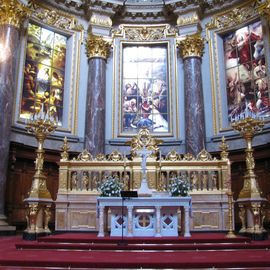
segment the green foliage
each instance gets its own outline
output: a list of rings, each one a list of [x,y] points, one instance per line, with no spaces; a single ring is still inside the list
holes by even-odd
[[[117,177],[108,176],[101,185],[99,189],[100,193],[101,193],[100,196],[103,197],[119,197],[123,186],[122,184]]]
[[[169,193],[170,191],[171,196],[184,196],[182,197],[188,196],[188,194],[190,190],[190,185],[188,181],[187,180],[180,177],[173,177],[175,178],[171,178],[170,181],[168,188]]]

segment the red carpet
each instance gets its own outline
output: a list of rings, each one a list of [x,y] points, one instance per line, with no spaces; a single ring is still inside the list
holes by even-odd
[[[193,233],[191,238],[176,237],[166,238],[125,238],[125,246],[118,245],[120,238],[113,238],[109,237],[101,238],[97,238],[95,234],[87,233],[67,233],[40,238],[38,241],[24,241],[21,236],[0,237],[0,269],[21,269],[17,267],[52,267],[53,269],[57,267],[64,268],[83,268],[87,269],[96,268],[104,269],[105,268],[125,269],[132,268],[172,268],[176,269],[201,268],[228,268],[255,269],[261,267],[261,269],[270,269],[270,240],[258,241],[252,241],[243,237],[238,237],[234,239],[228,239],[223,234]]]

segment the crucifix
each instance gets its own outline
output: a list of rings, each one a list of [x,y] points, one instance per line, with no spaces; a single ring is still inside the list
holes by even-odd
[[[141,167],[142,169],[142,179],[146,178],[146,171],[147,157],[149,157],[152,153],[152,151],[148,150],[147,149],[145,146],[144,144],[142,150],[137,150],[137,154],[142,157]]]
[[[146,171],[147,157],[149,157],[152,153],[152,151],[148,150],[144,144],[143,147],[141,150],[138,150],[136,151],[138,155],[142,158],[141,166],[142,172],[142,177],[141,186],[138,191],[138,194],[141,196],[151,196],[153,190],[149,189],[146,176]]]

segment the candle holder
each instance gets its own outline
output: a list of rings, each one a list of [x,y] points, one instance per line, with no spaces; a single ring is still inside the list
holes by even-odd
[[[255,172],[254,174],[255,163],[253,155],[252,140],[256,133],[260,132],[263,128],[264,124],[262,120],[250,117],[248,117],[235,122],[231,123],[232,128],[239,132],[243,136],[246,141],[246,172],[244,178],[244,185],[239,195],[239,198],[255,198],[260,197],[260,193],[257,186]]]
[[[35,170],[31,187],[28,198],[23,201],[27,204],[26,211],[27,229],[24,231],[23,238],[29,240],[36,240],[37,235],[50,233],[48,225],[51,215],[50,209],[53,202],[51,195],[47,188],[46,181],[46,177],[43,172],[44,154],[45,152],[43,148],[44,142],[47,137],[50,133],[54,132],[57,126],[56,122],[49,119],[38,118],[29,121],[26,126],[27,131],[35,136],[38,142],[38,146],[36,151]]]
[[[242,226],[239,232],[241,234],[251,236],[252,239],[257,240],[262,240],[267,238],[267,234],[263,227],[263,217],[262,219],[266,199],[261,197],[261,193],[258,186],[257,182],[257,178],[254,171],[255,165],[255,161],[253,155],[252,140],[255,135],[263,129],[264,123],[263,121],[257,118],[247,117],[232,123],[232,127],[242,135],[246,141],[246,172],[244,176],[244,184],[242,189],[237,200],[239,208],[239,217],[241,221]]]

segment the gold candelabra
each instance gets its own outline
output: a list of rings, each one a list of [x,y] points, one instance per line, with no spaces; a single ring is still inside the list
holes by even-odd
[[[253,198],[260,197],[260,193],[257,186],[255,172],[254,174],[255,163],[253,155],[252,140],[256,133],[260,132],[264,125],[263,121],[256,118],[248,117],[232,123],[232,128],[240,132],[246,141],[246,172],[244,178],[244,185],[239,195],[239,198]]]
[[[26,126],[27,131],[35,136],[38,142],[38,146],[36,152],[37,156],[35,162],[35,173],[33,177],[32,185],[29,193],[29,197],[24,200],[26,204],[27,202],[26,213],[27,227],[23,234],[23,238],[29,240],[35,240],[38,235],[51,233],[48,226],[51,215],[51,204],[53,203],[50,192],[48,191],[46,183],[46,177],[43,171],[44,156],[44,152],[45,152],[43,148],[44,142],[48,135],[54,131],[57,126],[56,122],[49,119],[38,118],[29,121]]]
[[[228,233],[226,235],[227,238],[235,238],[236,236],[234,232],[233,217],[233,195],[232,191],[229,190],[227,193],[228,199],[228,220],[229,224],[228,229]]]
[[[51,195],[47,189],[46,182],[46,177],[43,172],[44,154],[45,152],[43,148],[44,142],[47,137],[50,133],[54,132],[57,126],[56,122],[48,119],[36,118],[38,119],[30,120],[27,124],[26,128],[28,132],[34,134],[38,142],[38,146],[36,152],[37,156],[35,162],[35,173],[33,179],[32,186],[30,191],[29,198],[42,198],[51,199]]]

